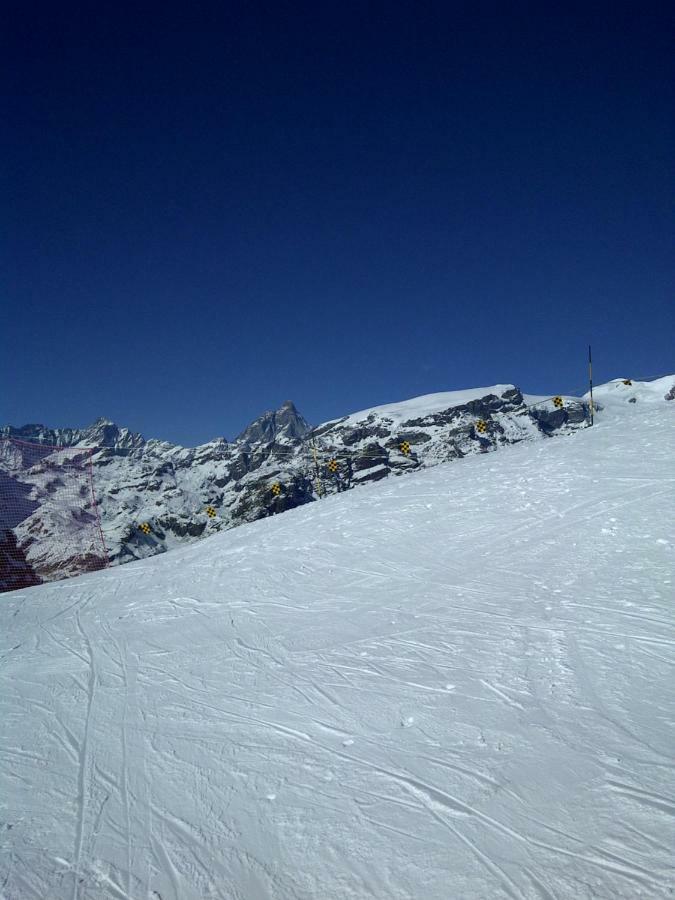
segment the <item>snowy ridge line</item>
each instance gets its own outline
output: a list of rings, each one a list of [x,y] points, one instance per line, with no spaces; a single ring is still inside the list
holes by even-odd
[[[659,380],[673,377],[672,371],[659,374],[646,376],[619,376],[606,382],[602,382],[594,385],[594,388],[601,388],[609,384],[613,384],[627,380],[638,383],[644,383],[648,384]],[[583,399],[588,392],[589,382],[587,381],[582,385],[577,384],[573,389],[565,391],[558,392],[558,395],[572,397],[576,399]],[[530,392],[523,392],[527,395]]]
[[[220,439],[196,448],[185,448],[144,438],[101,418],[85,432],[34,425],[25,427],[26,434],[57,437],[64,434],[76,451],[78,440],[103,440],[103,444],[89,457],[101,523],[99,539],[113,565],[155,555],[230,528],[264,518],[396,475],[405,474],[520,443],[571,434],[591,424],[588,399],[558,394],[556,398],[525,395],[514,385],[505,384],[460,391],[442,392],[366,409],[312,428],[289,402],[248,426],[232,444]],[[72,515],[66,509],[60,519],[49,509],[53,499],[45,486],[28,477],[33,512],[17,528],[18,547],[9,548],[14,555],[26,554],[25,565],[63,553],[63,522]],[[596,386],[595,408],[608,410],[603,422],[607,422],[628,402],[652,405],[671,394],[675,376],[650,384],[635,382],[625,388],[618,382]]]
[[[641,382],[648,383],[671,377],[673,373],[669,372],[659,374],[644,376],[626,376],[627,379],[636,382]],[[615,379],[611,379],[609,383],[625,380],[621,377]]]
[[[602,412],[607,398],[607,389],[622,385],[633,388],[648,387],[659,381],[667,381],[671,384],[675,384],[675,375],[668,373],[664,375],[645,376],[641,378],[631,377],[611,379],[611,381],[599,384],[594,384],[593,390],[594,392],[593,405],[596,412]],[[557,395],[564,400],[572,400],[590,404],[590,398],[589,383],[583,388],[576,387],[571,391],[561,392]],[[527,409],[532,409],[555,398],[546,396],[539,397],[526,393],[522,394],[527,402]],[[528,411],[524,410],[513,415],[522,415]],[[663,396],[657,399],[668,399]]]
[[[344,447],[334,446],[328,446],[322,443],[313,444],[303,440],[299,445],[289,446],[285,444],[267,444],[263,447],[271,454],[294,456],[302,454],[311,455],[314,449],[324,454],[340,454],[344,456],[348,454],[355,458],[379,457],[380,454],[372,451],[356,450],[347,451]],[[583,398],[571,393],[560,393],[525,404],[523,409],[511,411],[507,415],[516,416],[527,415],[528,411],[549,402],[553,402],[556,397],[560,397],[564,400],[572,400],[584,405]],[[142,455],[147,451],[143,448],[118,448],[100,447],[94,448],[96,453],[113,455],[134,454]],[[246,448],[246,452],[253,453],[259,452],[264,448],[258,444]],[[398,426],[398,431],[405,434],[406,430],[403,424]],[[227,442],[228,447],[237,448],[236,442],[231,443]],[[475,416],[475,424],[482,420],[479,416]],[[389,447],[385,450],[389,452],[399,448]],[[324,424],[317,426],[315,430],[324,428]],[[330,420],[339,425],[340,419]],[[320,435],[316,440],[321,441]]]
[[[400,454],[403,460],[417,462],[417,454],[411,444],[407,452],[401,449],[404,442],[404,436],[411,429],[400,426],[401,442],[397,447],[384,447],[380,450],[353,450],[340,445],[327,446],[318,438],[316,443],[304,441],[297,447],[289,447],[282,445],[268,445],[251,452],[267,452],[266,461],[274,463],[277,458],[286,456],[288,460],[302,459],[295,465],[291,465],[283,474],[273,473],[267,476],[268,488],[271,492],[277,483],[282,489],[287,486],[288,478],[306,477],[314,484],[319,499],[323,499],[326,495],[325,485],[344,475],[344,471],[329,469],[331,462],[345,464],[361,459],[377,460],[382,462],[383,452],[388,463],[392,453]],[[477,416],[468,425],[472,430],[474,437],[484,443],[491,443],[489,427],[492,417],[489,416],[484,420]],[[496,414],[514,416],[527,415],[529,409],[547,403],[547,399],[528,405],[528,409]],[[192,516],[209,516],[204,505],[192,509]],[[476,427],[482,420],[488,426],[485,431],[479,432]],[[546,398],[552,402],[554,397]],[[205,506],[214,506],[208,502]],[[186,509],[186,515],[191,513]]]
[[[146,446],[130,447],[109,447],[100,445],[87,447],[69,444],[46,444],[37,437],[28,442],[4,433],[8,426],[4,426],[0,431],[0,439],[10,437],[13,441],[30,446],[37,445],[51,448],[56,450],[67,449],[87,451],[115,456],[127,454],[137,454],[141,455],[147,451]],[[534,408],[546,402],[551,401],[557,396],[582,402],[588,392],[588,382],[566,390],[560,390],[555,394],[547,395],[538,400],[525,404],[527,409]],[[621,382],[625,380],[648,383],[673,376],[667,372],[655,375],[618,377],[606,383]],[[197,449],[212,443],[222,441],[229,447],[237,447],[237,441],[230,441],[222,437],[217,437],[195,448],[182,447],[165,441],[152,440],[159,445],[167,444],[173,448],[182,450]],[[295,452],[294,448],[283,445],[275,445],[275,452],[280,453],[286,452],[291,453]],[[523,415],[526,410],[511,413],[513,415]],[[323,428],[326,423],[315,426],[314,430]],[[595,385],[596,389],[603,387],[605,383]],[[339,422],[339,417],[328,421],[333,422]],[[528,392],[524,392],[524,396],[532,395]]]

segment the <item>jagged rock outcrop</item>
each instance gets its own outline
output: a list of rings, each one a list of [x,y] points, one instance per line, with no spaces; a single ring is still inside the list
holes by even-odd
[[[0,590],[6,591],[40,584],[41,580],[27,560],[24,550],[19,546],[17,538],[11,529],[0,529]]]
[[[268,411],[248,426],[236,439],[236,443],[242,446],[263,443],[267,444],[292,442],[302,439],[312,428],[299,413],[292,401],[286,401],[277,411]]]
[[[18,428],[11,426],[0,427],[0,437],[10,437],[24,441],[57,447],[105,447],[127,449],[143,447],[146,442],[143,437],[104,418],[99,418],[90,426],[84,429],[62,428],[50,428],[36,424],[30,424]]]

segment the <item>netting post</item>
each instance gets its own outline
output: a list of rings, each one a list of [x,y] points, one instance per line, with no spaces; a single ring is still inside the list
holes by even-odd
[[[104,568],[108,567],[110,563],[110,557],[103,533],[102,528],[99,510],[94,487],[93,470],[93,464],[92,459],[94,451],[92,448],[88,455],[88,466],[89,478],[92,501],[92,506],[95,514],[97,526],[104,552],[105,564]]]

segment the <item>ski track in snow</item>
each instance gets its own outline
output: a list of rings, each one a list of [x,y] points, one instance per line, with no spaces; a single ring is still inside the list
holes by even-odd
[[[543,444],[521,445],[341,495],[159,557],[65,582],[3,595],[0,647],[0,899],[5,900],[171,900],[309,898],[577,900],[675,897],[675,735],[673,725],[675,507],[675,404],[599,417],[595,428]]]

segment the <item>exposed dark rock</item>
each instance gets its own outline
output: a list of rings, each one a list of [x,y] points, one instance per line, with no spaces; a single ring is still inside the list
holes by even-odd
[[[563,427],[569,425],[581,425],[588,421],[590,416],[589,406],[581,401],[569,402],[563,407],[559,409],[549,409],[543,406],[535,406],[529,410],[529,415],[537,424],[539,428],[545,435],[550,436]]]
[[[261,443],[269,444],[279,440],[298,440],[310,431],[311,427],[298,412],[294,404],[290,401],[286,401],[278,410],[267,412],[250,424],[236,439],[236,443],[246,445]]]
[[[403,430],[398,434],[393,442],[389,442],[386,446],[394,446],[399,447],[404,441],[409,443],[412,447],[416,444],[426,443],[432,440],[431,435],[424,432],[412,432]]]
[[[350,446],[368,439],[377,438],[385,438],[390,435],[390,431],[383,427],[368,427],[364,426],[350,429],[344,428],[338,430],[344,445]]]
[[[364,446],[361,453],[354,458],[353,463],[353,468],[356,473],[377,466],[387,464],[389,456],[385,448],[375,442]]]
[[[0,593],[21,588],[33,586],[42,583],[27,559],[23,550],[18,544],[15,534],[9,529],[3,529],[0,533]]]

